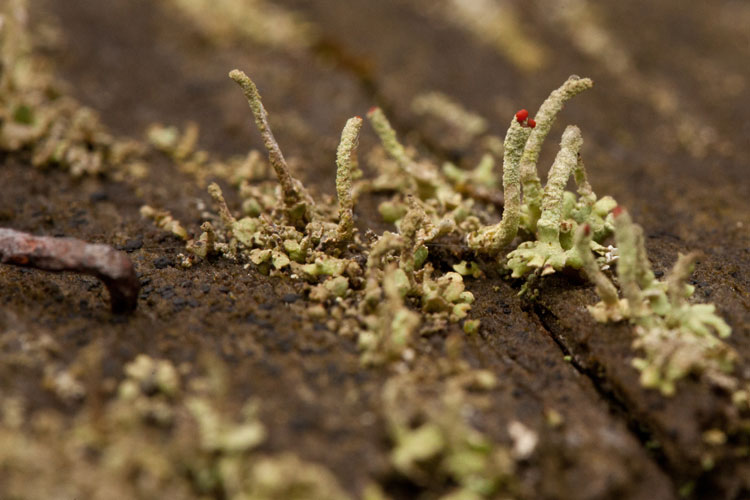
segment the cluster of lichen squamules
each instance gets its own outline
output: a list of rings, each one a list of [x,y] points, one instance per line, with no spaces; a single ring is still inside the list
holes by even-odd
[[[677,380],[691,373],[704,375],[706,379],[732,390],[731,370],[737,354],[720,340],[731,332],[712,306],[687,304],[690,289],[684,284],[695,256],[681,257],[667,282],[658,282],[651,273],[640,230],[610,196],[598,198],[589,184],[580,152],[583,140],[579,128],[567,126],[545,186],[541,184],[536,166],[543,143],[565,102],[593,85],[590,79],[573,76],[547,98],[532,119],[525,109],[513,116],[504,142],[502,183],[505,206],[499,223],[483,225],[486,214],[470,193],[487,187],[494,161],[483,159],[475,175],[448,164],[442,170],[428,160],[418,160],[400,142],[381,108],[372,108],[367,116],[382,145],[368,156],[369,165],[380,174],[374,179],[363,179],[357,157],[357,140],[363,121],[360,117],[351,118],[344,127],[336,158],[338,208],[314,201],[301,183],[293,177],[272,134],[257,88],[245,74],[236,70],[229,75],[242,87],[256,120],[278,182],[256,180],[252,175],[238,181],[244,216],[237,219],[228,209],[218,184],[208,186],[218,213],[214,223],[204,222],[200,236],[189,240],[185,230],[167,214],[145,206],[143,213],[188,242],[182,264],[189,266],[214,254],[269,272],[282,273],[308,283],[311,316],[323,317],[329,304],[335,327],[341,334],[358,336],[363,362],[369,364],[411,359],[411,341],[422,332],[437,331],[448,322],[462,322],[465,333],[477,332],[479,321],[469,318],[473,295],[465,290],[464,276],[480,277],[485,266],[508,270],[511,277],[528,279],[522,291],[536,278],[567,268],[585,270],[604,301],[590,309],[597,321],[631,320],[637,328],[633,347],[644,355],[633,360],[644,386],[672,395]],[[369,190],[392,194],[378,209],[385,220],[394,223],[398,232],[361,235],[354,229],[353,210],[357,197]],[[439,272],[430,260],[430,247],[447,235],[462,239],[475,261],[455,263],[453,272]],[[249,158],[259,178],[267,178],[257,155]],[[618,278],[613,283],[602,271],[616,265]],[[577,193],[564,190],[571,176],[577,185]],[[613,234],[616,245],[605,245]],[[477,183],[473,191],[464,188]]]
[[[180,170],[206,185],[214,206],[194,234],[162,207],[142,206],[141,214],[185,242],[181,266],[210,265],[216,259],[227,259],[265,274],[281,274],[300,283],[310,301],[306,312],[342,335],[357,338],[363,364],[398,366],[382,393],[387,429],[394,445],[389,458],[395,471],[417,484],[436,476],[455,486],[452,498],[491,498],[516,492],[515,461],[526,459],[536,446],[536,434],[517,421],[507,431],[516,443],[512,450],[496,444],[468,424],[464,409],[465,389],[490,390],[496,381],[491,373],[462,367],[450,373],[443,396],[423,407],[416,404],[417,376],[409,370],[418,336],[445,330],[446,325],[459,323],[468,336],[482,327],[470,314],[474,298],[463,280],[480,279],[489,270],[526,281],[521,291],[529,292],[536,279],[566,269],[581,269],[596,288],[602,302],[588,307],[596,321],[630,321],[634,326],[635,366],[644,386],[672,396],[677,381],[691,373],[733,393],[736,404],[747,408],[750,398],[731,374],[738,355],[721,340],[731,332],[711,304],[689,304],[692,288],[687,283],[696,255],[681,256],[664,282],[657,280],[650,268],[641,230],[610,196],[597,197],[587,179],[581,155],[582,133],[575,125],[566,128],[544,187],[536,170],[541,148],[565,102],[594,85],[589,78],[571,77],[548,97],[533,116],[524,109],[513,115],[502,146],[502,181],[493,174],[500,147],[491,147],[473,171],[463,170],[449,163],[440,166],[403,145],[381,108],[371,108],[366,117],[381,143],[363,157],[376,176],[364,177],[357,144],[365,120],[355,116],[345,123],[336,156],[336,202],[314,198],[289,167],[271,129],[258,89],[244,73],[235,69],[229,76],[240,86],[250,106],[268,154],[268,162],[255,150],[242,159],[219,160],[196,148],[199,127],[192,123],[183,131],[156,123],[148,131],[149,144],[170,156]],[[23,401],[2,399],[0,466],[13,465],[18,492],[27,487],[29,476],[40,470],[39,492],[51,492],[63,478],[39,464],[70,464],[70,495],[86,490],[91,475],[103,476],[91,498],[108,498],[108,492],[136,492],[147,498],[169,490],[174,498],[189,498],[196,493],[235,498],[347,498],[333,476],[320,467],[286,454],[268,455],[257,450],[266,435],[253,403],[236,412],[223,408],[221,367],[206,360],[202,375],[189,379],[169,362],[140,355],[125,366],[125,377],[98,416],[85,414],[76,420],[71,439],[60,438],[64,420],[54,413],[41,413],[29,424],[43,441],[23,432]],[[50,73],[31,55],[25,30],[25,1],[9,0],[0,27],[0,150],[29,150],[34,167],[59,166],[76,175],[101,174],[107,167],[116,177],[137,178],[144,167],[146,144],[114,138],[100,125],[93,111],[58,93]],[[478,136],[487,125],[438,94],[415,101],[415,111],[450,117],[468,141]],[[355,228],[355,209],[358,197],[375,192],[388,197],[377,209],[394,230],[376,234]],[[79,399],[87,390],[71,371],[40,355],[51,389],[62,399]],[[460,242],[465,260],[439,263],[433,251],[445,241]],[[238,190],[241,213],[230,210],[220,186],[206,181],[219,178]],[[499,222],[485,202],[501,183],[505,206]],[[88,467],[82,450],[97,450],[102,466]],[[161,430],[169,434],[171,446],[160,448],[152,440]],[[44,337],[30,348],[45,352],[55,340]],[[79,358],[102,356],[95,345]],[[385,498],[374,485],[365,498]],[[138,473],[142,483],[130,484],[125,479]],[[572,176],[577,192],[564,189]]]
[[[330,471],[318,464],[303,460],[289,452],[271,454],[258,449],[267,438],[267,429],[258,418],[259,400],[249,400],[238,409],[228,396],[228,376],[226,367],[218,358],[204,357],[190,376],[169,361],[139,354],[124,366],[124,377],[115,388],[115,394],[95,410],[82,410],[72,422],[55,409],[38,410],[28,420],[26,401],[19,397],[3,397],[0,401],[0,490],[4,498],[74,498],[111,499],[115,498],[170,499],[221,498],[267,500],[274,499],[350,499]],[[12,336],[28,342],[25,350],[8,357],[4,361],[17,369],[44,368],[46,385],[60,400],[70,405],[91,397],[91,381],[82,379],[79,371],[96,369],[107,355],[105,347],[97,341],[83,349],[76,361],[67,368],[55,360],[56,339],[45,333],[11,329],[0,333],[0,346]]]

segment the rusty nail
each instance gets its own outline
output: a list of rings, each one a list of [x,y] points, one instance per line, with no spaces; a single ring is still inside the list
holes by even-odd
[[[69,271],[83,273],[97,277],[107,286],[110,296],[112,313],[130,313],[136,308],[140,283],[137,277],[132,263],[126,254],[104,244],[90,244],[78,239],[37,236],[9,229],[0,228],[0,262],[10,264],[55,272]]]

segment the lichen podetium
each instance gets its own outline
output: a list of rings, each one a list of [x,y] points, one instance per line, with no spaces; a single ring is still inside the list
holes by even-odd
[[[354,200],[352,196],[352,181],[353,171],[356,167],[356,151],[359,134],[363,121],[361,117],[357,116],[349,119],[345,125],[337,151],[336,161],[337,165],[336,189],[339,205],[339,222],[337,234],[339,241],[346,242],[353,237],[354,222],[353,217]]]
[[[294,226],[302,226],[314,218],[315,204],[300,181],[294,178],[291,174],[285,159],[269,125],[267,113],[262,103],[260,95],[253,81],[243,72],[235,69],[228,74],[242,89],[254,116],[256,125],[261,135],[271,163],[282,189],[283,197],[287,216]]]

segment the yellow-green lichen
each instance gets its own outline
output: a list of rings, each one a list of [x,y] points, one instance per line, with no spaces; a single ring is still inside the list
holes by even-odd
[[[395,444],[391,454],[391,463],[397,472],[414,483],[424,485],[440,479],[451,484],[451,488],[438,497],[442,499],[468,498],[475,499],[512,497],[516,493],[517,481],[515,474],[516,465],[511,450],[490,441],[486,436],[469,425],[465,416],[469,412],[463,383],[480,382],[474,385],[480,390],[490,389],[494,384],[494,379],[489,380],[489,385],[481,385],[485,377],[482,372],[468,372],[451,378],[442,390],[440,397],[427,400],[420,399],[417,389],[420,385],[408,375],[392,377],[384,387],[382,396],[390,435]],[[531,453],[528,446],[524,443],[526,452]]]
[[[184,240],[188,240],[188,234],[180,222],[173,218],[169,212],[165,210],[157,210],[147,205],[143,205],[140,210],[141,216],[153,220],[156,225],[162,229],[173,234],[179,238]]]
[[[7,151],[19,151],[27,147],[31,153],[31,165],[40,168],[58,166],[76,176],[104,174],[105,170],[126,169],[134,158],[142,153],[143,146],[133,141],[114,138],[101,123],[95,111],[80,104],[72,98],[62,95],[46,60],[33,52],[28,27],[28,6],[26,0],[10,0],[0,5],[0,149]]]
[[[628,319],[635,324],[636,337],[632,347],[644,355],[633,360],[632,365],[641,372],[640,381],[644,387],[657,389],[667,396],[675,394],[677,381],[692,373],[699,374],[712,383],[731,390],[737,385],[731,375],[737,356],[736,352],[721,340],[731,334],[729,326],[717,315],[713,304],[692,304],[688,302],[694,288],[686,283],[698,254],[680,255],[665,281],[658,281],[651,269],[644,245],[642,228],[633,223],[628,213],[618,207],[615,219],[615,234],[619,256],[617,263],[618,284],[624,298],[619,298],[614,284],[597,267],[589,251],[585,258],[584,271],[595,284],[602,301],[589,308],[595,319],[602,322]],[[586,254],[588,236],[583,228],[579,231],[577,242],[582,255]]]
[[[291,175],[287,164],[269,125],[267,113],[262,103],[260,95],[253,81],[241,71],[233,70],[229,75],[242,89],[255,118],[256,125],[260,133],[269,156],[269,159],[279,181],[282,191],[286,214],[292,225],[299,226],[312,220],[315,209],[315,204],[303,185]]]
[[[343,130],[337,152],[337,168],[336,187],[339,204],[339,223],[337,233],[338,240],[345,242],[352,238],[354,225],[353,216],[354,201],[352,195],[352,178],[353,172],[356,167],[356,150],[359,133],[363,122],[360,117],[355,117],[348,120]]]

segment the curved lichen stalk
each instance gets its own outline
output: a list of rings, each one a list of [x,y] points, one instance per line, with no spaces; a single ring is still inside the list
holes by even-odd
[[[254,82],[242,71],[235,69],[228,74],[242,89],[255,118],[256,125],[261,134],[266,149],[268,153],[270,162],[281,186],[285,212],[292,225],[300,227],[313,220],[315,203],[300,181],[293,177],[269,125],[267,113],[261,101],[260,95]]]
[[[619,299],[617,289],[610,279],[603,273],[598,263],[591,252],[592,233],[590,225],[586,224],[579,227],[575,236],[575,246],[580,256],[583,270],[590,281],[594,284],[597,294],[602,299],[597,305],[587,307],[589,311],[596,320],[601,322],[612,321],[621,321],[624,317],[624,312],[627,308],[627,303]]]
[[[528,229],[532,234],[535,230],[536,222],[541,215],[542,193],[541,183],[537,171],[537,165],[542,146],[557,116],[567,101],[585,90],[593,87],[593,81],[588,78],[583,78],[573,75],[560,87],[552,92],[540,107],[534,118],[536,126],[532,129],[524,148],[520,165],[520,178],[523,188],[524,204],[528,207],[529,215],[529,225]]]
[[[504,208],[502,220],[498,223],[492,226],[483,227],[467,236],[467,242],[471,248],[491,254],[496,254],[510,243],[516,236],[520,222],[521,208],[520,163],[522,151],[532,129],[524,126],[514,116],[505,137],[504,146],[503,173]]]

